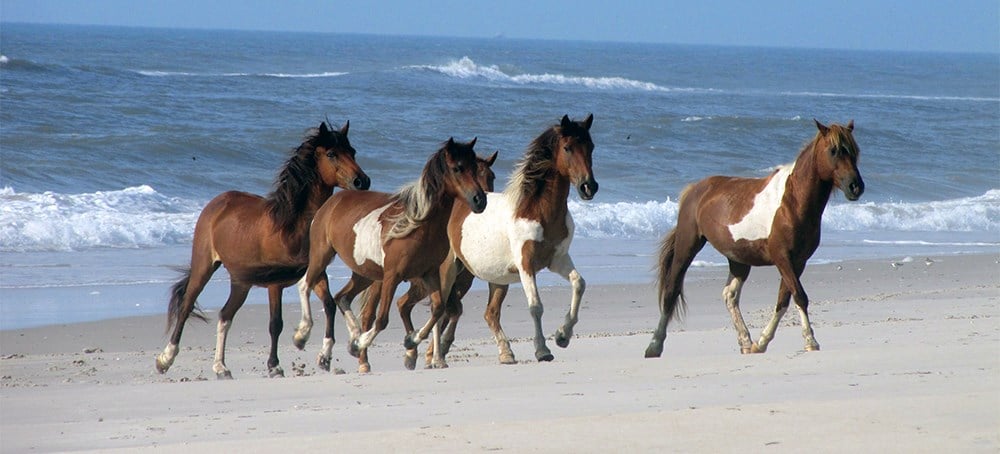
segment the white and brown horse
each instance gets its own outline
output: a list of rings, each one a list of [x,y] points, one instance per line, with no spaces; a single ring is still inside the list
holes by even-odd
[[[802,150],[794,163],[780,167],[768,177],[755,179],[721,176],[709,177],[687,187],[681,194],[676,227],[663,239],[660,250],[658,277],[660,320],[646,351],[645,357],[660,357],[668,324],[683,301],[682,286],[686,270],[707,241],[729,260],[729,279],[723,291],[723,297],[731,315],[742,353],[763,353],[774,335],[777,326],[793,298],[799,311],[806,350],[819,350],[807,313],[808,298],[799,279],[808,261],[820,243],[821,218],[833,190],[838,187],[849,201],[858,200],[864,191],[864,184],[857,167],[859,148],[853,137],[853,120],[846,126],[834,124],[828,127],[816,121],[818,133]],[[781,278],[775,311],[757,343],[753,343],[739,308],[740,293],[752,266],[772,266],[776,266]]]
[[[283,376],[277,354],[277,339],[282,330],[281,291],[297,281],[304,275],[308,261],[309,242],[308,231],[314,214],[338,186],[349,189],[367,189],[371,182],[355,161],[356,152],[348,141],[349,121],[339,130],[332,130],[324,122],[294,151],[277,177],[274,190],[267,197],[236,191],[225,192],[212,199],[203,209],[195,226],[190,267],[172,288],[168,312],[168,330],[173,327],[169,343],[156,359],[156,369],[164,374],[175,360],[184,326],[190,316],[206,320],[196,306],[196,299],[219,266],[225,266],[231,277],[231,288],[229,297],[219,314],[214,370],[219,378],[233,378],[225,363],[225,344],[233,317],[244,303],[252,286],[266,286],[269,295],[271,348],[267,364],[270,377]]]
[[[582,121],[572,121],[565,115],[558,124],[547,129],[531,143],[525,155],[515,167],[509,183],[502,193],[489,193],[487,208],[482,214],[472,215],[468,208],[456,204],[447,227],[452,249],[458,260],[475,276],[488,282],[490,295],[485,317],[498,345],[500,362],[506,364],[516,362],[509,342],[500,325],[501,305],[510,284],[520,281],[526,295],[535,330],[534,343],[536,360],[551,361],[554,357],[546,345],[541,322],[543,308],[536,285],[535,275],[546,267],[568,280],[572,287],[571,304],[564,323],[555,334],[557,346],[566,347],[572,335],[585,285],[569,254],[575,226],[568,209],[567,200],[571,187],[576,189],[582,199],[591,200],[599,188],[592,171],[592,154],[594,145],[589,132],[593,119],[592,114]],[[434,364],[444,364],[443,348],[437,344],[434,348]],[[454,319],[448,329],[454,332]]]
[[[419,179],[394,194],[369,191],[363,192],[341,192],[328,199],[317,213],[310,231],[310,253],[308,270],[300,286],[301,298],[308,303],[309,290],[315,291],[323,300],[327,321],[327,330],[318,360],[320,367],[329,370],[333,339],[334,314],[337,307],[344,313],[351,336],[350,352],[359,356],[359,372],[371,370],[367,360],[367,348],[388,324],[388,312],[396,288],[402,281],[419,279],[430,293],[432,318],[422,330],[405,337],[406,344],[417,344],[427,337],[433,325],[443,313],[442,292],[446,295],[450,289],[442,289],[440,266],[448,255],[447,223],[453,206],[463,206],[475,213],[483,212],[488,199],[476,177],[477,171],[476,155],[473,149],[476,139],[468,143],[457,143],[450,138],[427,162]],[[374,326],[365,319],[362,334],[350,307],[353,298],[376,281],[382,281],[377,317]],[[325,268],[337,254],[352,272],[351,280],[334,296],[330,298]]]

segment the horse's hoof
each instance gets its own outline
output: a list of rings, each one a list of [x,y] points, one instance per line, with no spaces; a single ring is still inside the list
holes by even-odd
[[[419,344],[418,342],[414,341],[413,336],[408,334],[404,336],[404,348],[408,350],[412,350],[416,348]]]
[[[567,348],[570,342],[570,338],[564,335],[561,330],[556,333],[555,338],[556,345],[562,348]]]
[[[449,367],[447,363],[443,361],[436,361],[429,364],[427,368],[432,369],[445,369]]]
[[[818,351],[820,350],[820,346],[817,344],[810,344],[805,346],[805,351]]]
[[[166,363],[161,359],[160,355],[157,355],[155,363],[155,366],[158,373],[162,374],[166,373],[170,366],[170,365]]]
[[[331,358],[320,355],[317,360],[318,367],[323,370],[329,372],[331,365]]]
[[[348,345],[348,351],[351,356],[357,358],[360,356],[360,349],[359,344],[357,340],[352,340]]]
[[[274,366],[276,367],[269,368],[269,370],[268,374],[269,378],[273,378],[284,377],[284,373],[283,369],[279,366]]]
[[[222,380],[232,380],[233,378],[231,371],[227,370],[225,370],[221,372],[217,372],[217,379]]]
[[[661,355],[663,350],[662,346],[657,346],[651,345],[646,348],[645,354],[645,358],[659,358]]]
[[[370,373],[371,368],[369,363],[361,363],[358,368],[358,372],[361,373],[365,374]]]
[[[502,354],[499,356],[499,360],[500,364],[509,365],[516,364],[517,362],[513,354],[512,353],[510,354]]]
[[[303,350],[307,342],[309,336],[300,336],[297,332],[293,338],[293,345],[299,350]]]
[[[404,356],[404,367],[408,370],[414,370],[416,365],[417,355],[415,350],[409,350]]]
[[[536,351],[536,358],[538,362],[548,362],[553,361],[554,357],[551,352],[547,350]]]
[[[746,349],[742,349],[742,353],[745,354],[749,353],[754,354],[765,353],[767,348],[768,347],[764,346],[763,347],[756,343],[752,343],[748,351]]]

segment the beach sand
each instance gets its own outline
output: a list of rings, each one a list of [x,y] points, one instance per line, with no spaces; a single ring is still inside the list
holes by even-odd
[[[566,350],[549,341],[556,359],[550,363],[534,362],[530,319],[520,287],[512,288],[504,307],[503,323],[520,363],[499,366],[496,346],[482,318],[484,293],[469,294],[448,369],[406,371],[402,365],[401,324],[393,309],[389,328],[378,337],[371,351],[372,374],[357,374],[357,361],[346,353],[346,332],[339,314],[333,366],[347,372],[337,375],[314,366],[325,323],[317,304],[314,334],[304,352],[296,350],[290,341],[300,313],[297,303],[285,305],[285,327],[279,352],[286,378],[266,379],[267,332],[266,305],[245,306],[235,318],[226,359],[236,380],[216,380],[211,370],[216,326],[195,321],[188,324],[174,368],[162,376],[154,371],[154,357],[166,344],[165,316],[131,318],[0,332],[0,452],[155,450],[159,452],[273,452],[292,449],[473,452],[634,452],[656,450],[675,452],[999,452],[1000,441],[1000,255],[937,256],[929,267],[922,257],[891,267],[889,260],[810,265],[802,278],[811,299],[810,313],[821,352],[804,352],[796,310],[790,309],[765,355],[741,355],[721,293],[725,268],[693,269],[684,287],[689,306],[684,319],[671,325],[662,358],[642,358],[658,316],[653,285],[591,285],[586,293],[574,339]],[[772,311],[779,279],[773,268],[754,268],[743,294],[742,308],[755,339]],[[568,286],[542,288],[545,331],[551,334],[561,323],[568,305]],[[414,319],[426,320],[426,309],[418,306]]]

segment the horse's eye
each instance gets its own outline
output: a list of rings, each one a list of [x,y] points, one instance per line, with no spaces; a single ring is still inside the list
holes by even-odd
[[[459,173],[462,171],[462,167],[460,166],[456,166],[452,168],[452,171],[455,173]]]
[[[564,147],[564,151],[567,153],[572,153],[572,149],[570,145],[565,145]]]

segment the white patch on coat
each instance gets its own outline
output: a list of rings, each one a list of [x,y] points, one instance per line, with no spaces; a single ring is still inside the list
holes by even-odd
[[[353,230],[356,236],[353,251],[353,258],[358,265],[362,264],[367,260],[371,260],[380,266],[384,266],[384,259],[385,255],[382,242],[382,225],[379,219],[381,215],[390,205],[386,205],[373,211],[355,223]]]
[[[744,217],[738,222],[729,226],[730,232],[734,241],[743,240],[753,241],[769,238],[774,218],[782,200],[787,184],[787,180],[794,170],[794,163],[779,167],[778,171],[773,175],[765,186],[754,198],[752,207]]]
[[[507,195],[503,193],[488,193],[487,209],[482,213],[467,216],[462,226],[462,237],[460,245],[466,266],[479,278],[498,284],[508,284],[520,282],[520,277],[517,271],[522,263],[523,244],[528,241],[544,241],[544,229],[538,221],[522,218],[514,218],[514,210]],[[571,217],[567,216],[568,237],[556,246],[556,255],[567,254],[575,226]]]

